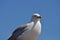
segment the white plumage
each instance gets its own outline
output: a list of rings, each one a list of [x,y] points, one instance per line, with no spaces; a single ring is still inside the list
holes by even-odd
[[[8,40],[37,40],[38,37],[41,32],[41,25],[40,21],[41,17],[39,14],[35,13],[35,15],[34,13],[30,22],[24,25],[23,25],[15,30],[12,35]]]

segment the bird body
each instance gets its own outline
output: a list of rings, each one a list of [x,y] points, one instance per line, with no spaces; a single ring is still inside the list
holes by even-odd
[[[28,23],[24,25],[23,25],[15,30],[12,35],[8,40],[37,40],[38,37],[41,32],[41,24],[39,19],[40,17],[40,15],[36,14],[35,15],[34,13],[33,18],[30,23]]]
[[[34,23],[35,22],[32,22],[28,24],[28,28],[27,29],[29,28],[29,30],[28,30],[23,33],[24,34],[20,36],[16,39],[20,40],[20,38],[23,40],[36,40],[41,31],[41,25],[39,21],[38,21],[33,29],[31,29],[33,27]],[[37,26],[38,24],[38,28]],[[32,24],[32,25],[31,26],[31,24]]]

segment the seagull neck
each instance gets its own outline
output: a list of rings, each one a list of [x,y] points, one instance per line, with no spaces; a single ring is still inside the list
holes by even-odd
[[[35,23],[39,20],[30,20]]]
[[[35,21],[33,26],[31,30],[33,30],[35,26],[38,21]]]

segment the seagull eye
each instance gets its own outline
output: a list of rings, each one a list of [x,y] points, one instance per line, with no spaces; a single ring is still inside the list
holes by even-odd
[[[35,14],[34,17],[37,17]]]

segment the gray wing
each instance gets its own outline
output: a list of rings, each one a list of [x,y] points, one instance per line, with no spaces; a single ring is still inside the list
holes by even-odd
[[[21,34],[27,30],[28,29],[24,29],[28,26],[24,26],[19,28],[18,28],[14,31],[12,35],[8,40],[16,40],[18,36],[22,35]]]

